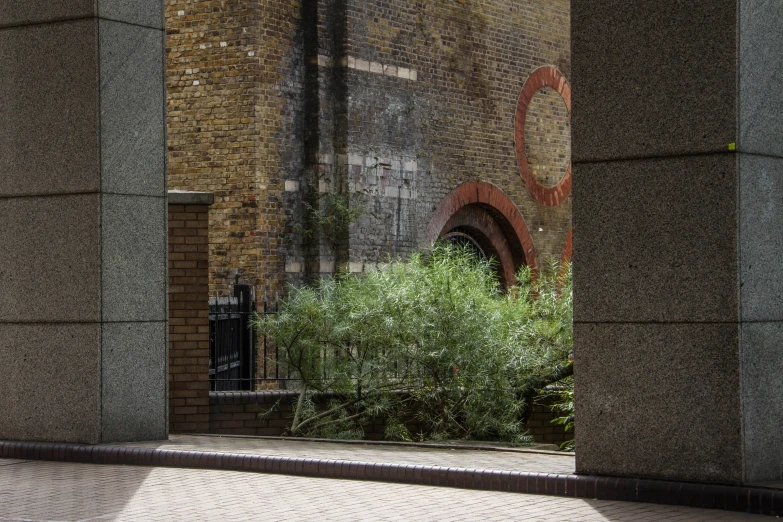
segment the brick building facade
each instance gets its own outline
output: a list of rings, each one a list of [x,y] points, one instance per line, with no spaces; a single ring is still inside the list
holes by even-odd
[[[257,288],[258,297],[282,290],[285,282],[296,282],[343,267],[357,272],[391,254],[403,254],[423,247],[446,232],[465,233],[486,251],[503,259],[506,274],[520,263],[540,263],[545,257],[560,257],[569,236],[571,214],[569,109],[570,25],[569,0],[172,0],[166,4],[167,32],[169,189],[212,191],[216,198],[210,210],[210,293],[226,293],[236,271]],[[324,217],[345,217],[345,208],[353,209],[349,227],[327,227]]]

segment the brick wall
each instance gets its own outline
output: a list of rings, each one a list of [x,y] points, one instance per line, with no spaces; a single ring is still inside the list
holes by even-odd
[[[570,162],[570,119],[565,103],[559,94],[550,87],[545,87],[536,92],[529,105],[525,130],[525,145],[526,153],[536,179],[545,186],[552,187],[566,174],[566,170]]]
[[[285,214],[279,203],[284,178],[280,170],[302,168],[301,75],[301,48],[295,44],[301,16],[298,3],[287,0],[175,0],[166,2],[168,161],[168,182],[171,189],[214,192],[215,198],[210,217],[210,294],[228,295],[236,269],[245,281],[255,285],[259,296],[276,291],[283,273],[283,261],[278,252],[285,223]]]
[[[349,75],[349,121],[358,122],[348,130],[349,155],[354,155],[348,174],[362,203],[374,212],[365,216],[352,233],[351,255],[354,261],[371,260],[380,253],[406,251],[422,246],[423,233],[438,202],[459,185],[473,180],[494,183],[517,204],[528,225],[539,257],[559,254],[570,224],[570,202],[558,208],[539,206],[521,184],[515,155],[513,116],[522,85],[535,68],[552,63],[568,76],[570,69],[568,1],[548,0],[535,1],[397,2],[373,0],[354,3],[349,15],[351,34],[350,54],[361,59],[416,72],[414,81],[351,68]],[[393,165],[375,177],[370,167],[376,155]],[[537,124],[542,131],[556,131],[561,122],[544,119]],[[568,150],[567,142],[559,149]]]
[[[226,294],[235,269],[256,288],[258,297],[283,290],[283,281],[297,282],[345,266],[357,272],[388,254],[402,254],[426,246],[425,230],[440,201],[465,181],[491,182],[509,196],[526,220],[538,258],[560,257],[570,226],[571,196],[555,207],[538,203],[522,183],[516,157],[514,118],[517,101],[526,79],[540,66],[554,65],[567,79],[570,73],[570,16],[568,0],[467,0],[459,2],[436,0],[264,0],[257,2],[234,0],[173,0],[167,4],[169,183],[172,188],[214,191],[216,197],[211,219],[210,290]],[[564,103],[554,89],[542,88],[531,100],[524,130],[526,149],[535,178],[549,187],[565,174],[569,160],[570,129]],[[303,202],[326,191],[348,194],[354,207],[366,211],[337,244],[302,233],[312,226]]]
[[[171,432],[206,432],[209,428],[209,329],[208,312],[209,278],[208,235],[210,194],[183,194],[169,193],[168,226],[169,244],[169,415]]]
[[[535,442],[560,445],[563,442],[574,438],[574,432],[565,433],[563,425],[554,424],[550,421],[561,415],[553,413],[551,407],[546,403],[541,404],[534,404],[529,418],[526,425],[529,434],[535,438]]]

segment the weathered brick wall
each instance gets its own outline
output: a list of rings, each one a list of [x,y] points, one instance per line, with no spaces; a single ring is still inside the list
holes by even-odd
[[[211,291],[225,293],[235,270],[256,287],[259,298],[280,290],[282,281],[298,282],[311,274],[329,273],[342,263],[357,271],[387,254],[401,254],[426,246],[425,230],[439,201],[467,180],[495,183],[512,199],[526,220],[539,259],[560,256],[570,225],[571,197],[558,206],[541,205],[530,195],[520,177],[515,151],[514,113],[524,81],[540,65],[554,65],[568,78],[570,73],[569,0],[467,0],[459,2],[440,0],[260,0],[174,0],[167,3],[170,187],[216,192],[211,222]],[[569,161],[569,124],[563,100],[551,89],[541,89],[531,101],[525,127],[526,149],[535,178],[550,187],[562,177]],[[345,192],[365,213],[338,244],[302,233],[313,227],[302,201],[313,201],[317,191]]]
[[[202,195],[202,204],[186,204],[181,195],[170,195],[168,222],[169,247],[169,415],[171,432],[206,432],[209,428],[209,382],[208,378],[209,362],[208,280],[209,257],[208,248],[208,234],[209,214],[208,195]]]
[[[277,290],[283,271],[283,260],[278,254],[286,216],[280,205],[284,170],[302,170],[303,160],[301,99],[303,95],[301,75],[301,44],[294,42],[301,32],[299,4],[285,0],[175,0],[166,2],[169,188],[213,192],[216,197],[210,219],[210,294],[228,295],[235,270],[247,281],[256,285],[259,296]]]
[[[345,9],[344,25],[321,22],[318,35],[319,91],[319,112],[317,149],[311,154],[319,162],[312,170],[322,190],[347,190],[354,204],[366,212],[351,228],[345,254],[320,245],[320,264],[309,262],[306,246],[298,248],[296,233],[288,237],[289,278],[298,270],[330,271],[336,263],[348,261],[354,271],[389,254],[403,254],[427,245],[425,230],[439,202],[464,181],[492,182],[512,198],[527,222],[539,258],[560,257],[570,226],[570,197],[556,207],[541,205],[529,194],[521,180],[514,148],[514,115],[521,88],[532,71],[545,64],[557,67],[567,78],[570,72],[569,2],[565,0],[463,2],[387,0],[349,0],[321,4]],[[545,186],[555,185],[565,174],[570,158],[570,127],[565,103],[553,89],[543,88],[532,99],[525,124],[526,148],[534,174]],[[300,190],[287,197],[294,216],[305,183],[296,184]]]
[[[366,39],[356,38],[356,52],[386,64],[406,67],[416,71],[417,80],[413,82],[386,81],[384,88],[390,103],[385,105],[371,94],[378,75],[356,74],[356,85],[367,93],[355,107],[356,113],[372,111],[398,136],[385,136],[380,125],[375,140],[390,149],[402,148],[405,158],[414,163],[412,171],[402,168],[402,191],[407,182],[418,199],[415,209],[402,204],[402,195],[394,202],[395,190],[380,206],[392,209],[389,229],[397,230],[395,220],[405,221],[408,209],[408,238],[415,231],[419,240],[435,206],[461,182],[484,181],[495,184],[515,202],[527,222],[539,257],[560,254],[570,222],[570,205],[554,208],[541,206],[532,199],[520,181],[514,149],[513,117],[520,91],[526,78],[537,67],[553,63],[567,76],[570,72],[569,5],[567,1],[542,0],[522,3],[510,0],[486,2],[446,2],[432,0],[427,2],[404,2],[405,7],[390,9],[387,1],[362,2],[353,22],[357,35],[366,34]],[[395,104],[404,109],[395,114],[388,109]],[[386,23],[374,14],[382,10]],[[403,238],[387,237],[391,244]]]

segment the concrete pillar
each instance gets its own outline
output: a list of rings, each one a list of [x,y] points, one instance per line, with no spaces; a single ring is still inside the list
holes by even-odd
[[[783,2],[776,0],[653,0],[633,3],[626,0],[572,0],[574,213],[574,280],[577,436],[577,472],[734,483],[783,479],[783,236]]]
[[[76,0],[66,1],[32,0],[6,3],[0,11],[0,277],[0,439],[96,443],[123,440],[164,438],[167,434],[166,403],[166,228],[163,9],[162,0]]]

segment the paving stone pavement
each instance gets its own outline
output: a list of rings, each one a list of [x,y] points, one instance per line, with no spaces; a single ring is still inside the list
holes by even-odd
[[[404,464],[532,472],[536,473],[573,474],[575,469],[574,454],[545,452],[474,450],[461,448],[450,449],[420,446],[409,446],[382,444],[318,442],[298,439],[277,439],[234,437],[221,437],[198,435],[171,435],[169,441],[122,443],[121,447],[131,447],[210,452],[222,452],[271,456],[344,460],[368,462]]]
[[[0,461],[0,521],[183,521],[258,520],[315,521],[389,520],[444,521],[482,520],[547,521],[751,521],[771,518],[739,513],[650,504],[587,500],[556,497],[384,483],[349,481],[222,471],[79,464],[58,462]]]

